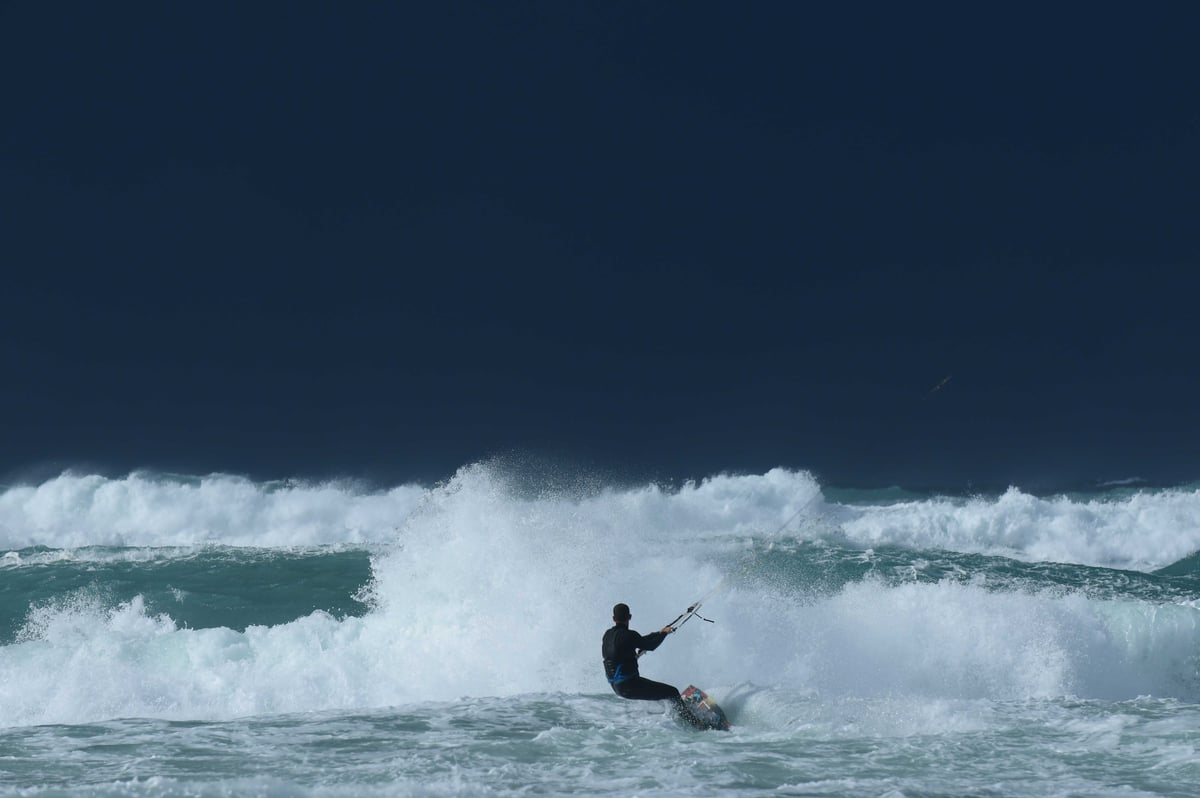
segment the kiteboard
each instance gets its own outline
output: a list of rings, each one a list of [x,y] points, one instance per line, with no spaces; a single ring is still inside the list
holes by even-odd
[[[724,712],[719,705],[702,690],[694,686],[688,686],[686,690],[681,693],[681,697],[686,707],[705,729],[724,730],[730,730],[730,724]]]

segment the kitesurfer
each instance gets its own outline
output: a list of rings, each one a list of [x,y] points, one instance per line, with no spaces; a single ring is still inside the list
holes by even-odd
[[[680,718],[697,727],[703,726],[691,713],[682,699],[679,690],[671,685],[646,679],[640,675],[638,665],[639,651],[654,651],[675,629],[669,625],[656,632],[644,636],[629,628],[631,610],[625,603],[618,603],[613,608],[613,626],[603,634],[602,653],[607,679],[615,693],[622,698],[642,700],[671,700],[673,710]]]

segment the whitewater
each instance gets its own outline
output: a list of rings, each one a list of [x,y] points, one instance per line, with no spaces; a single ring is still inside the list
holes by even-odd
[[[1040,497],[1013,487],[995,494],[838,490],[799,470],[716,476],[680,485],[622,484],[577,475],[545,481],[495,462],[470,465],[439,485],[370,486],[350,481],[257,481],[230,475],[78,474],[0,488],[0,796],[564,795],[1075,796],[1196,795],[1200,776],[1200,488],[1117,485]],[[682,687],[695,683],[723,704],[734,726],[730,732],[698,732],[675,722],[663,704],[620,700],[605,682],[598,651],[614,602],[627,602],[640,632],[656,630],[702,596],[708,624],[694,619],[641,661],[644,675]]]

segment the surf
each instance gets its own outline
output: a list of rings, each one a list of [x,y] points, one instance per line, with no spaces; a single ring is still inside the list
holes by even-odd
[[[1140,696],[1196,702],[1197,608],[1186,597],[1189,572],[1171,576],[1041,560],[1046,539],[1095,559],[1154,566],[1173,556],[1152,553],[1156,541],[1175,532],[1190,535],[1195,492],[1176,490],[1081,500],[1020,494],[860,503],[830,501],[813,475],[779,469],[760,475],[723,475],[674,487],[649,485],[535,492],[496,466],[468,466],[443,484],[370,490],[354,485],[266,486],[235,478],[189,481],[64,476],[40,486],[9,487],[0,498],[5,543],[36,545],[5,552],[3,573],[67,573],[66,568],[99,568],[96,590],[5,597],[24,604],[0,653],[0,715],[6,724],[83,723],[122,717],[214,720],[302,712],[374,710],[417,703],[540,695],[605,696],[598,642],[614,600],[626,601],[654,629],[706,591],[705,615],[716,623],[686,625],[644,663],[648,677],[678,685],[701,684],[729,713],[771,718],[773,696],[852,702],[907,699],[914,701],[1130,700]],[[363,566],[334,587],[360,604],[353,613],[306,605],[298,590],[279,616],[199,621],[180,585],[188,567],[213,568],[211,590],[269,562],[295,556],[319,573],[346,567],[345,556]],[[1147,542],[1124,532],[1119,546],[1103,549],[1081,533],[1093,522],[1155,526]],[[143,579],[131,593],[111,591],[117,563]],[[1004,532],[1035,516],[1047,527],[1038,537]],[[125,518],[119,530],[88,531],[115,518]],[[294,562],[273,573],[287,579]]]

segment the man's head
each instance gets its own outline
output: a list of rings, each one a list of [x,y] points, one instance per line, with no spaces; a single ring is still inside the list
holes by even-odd
[[[619,603],[613,606],[613,621],[617,623],[628,623],[631,618],[631,614],[630,609],[627,604]]]

